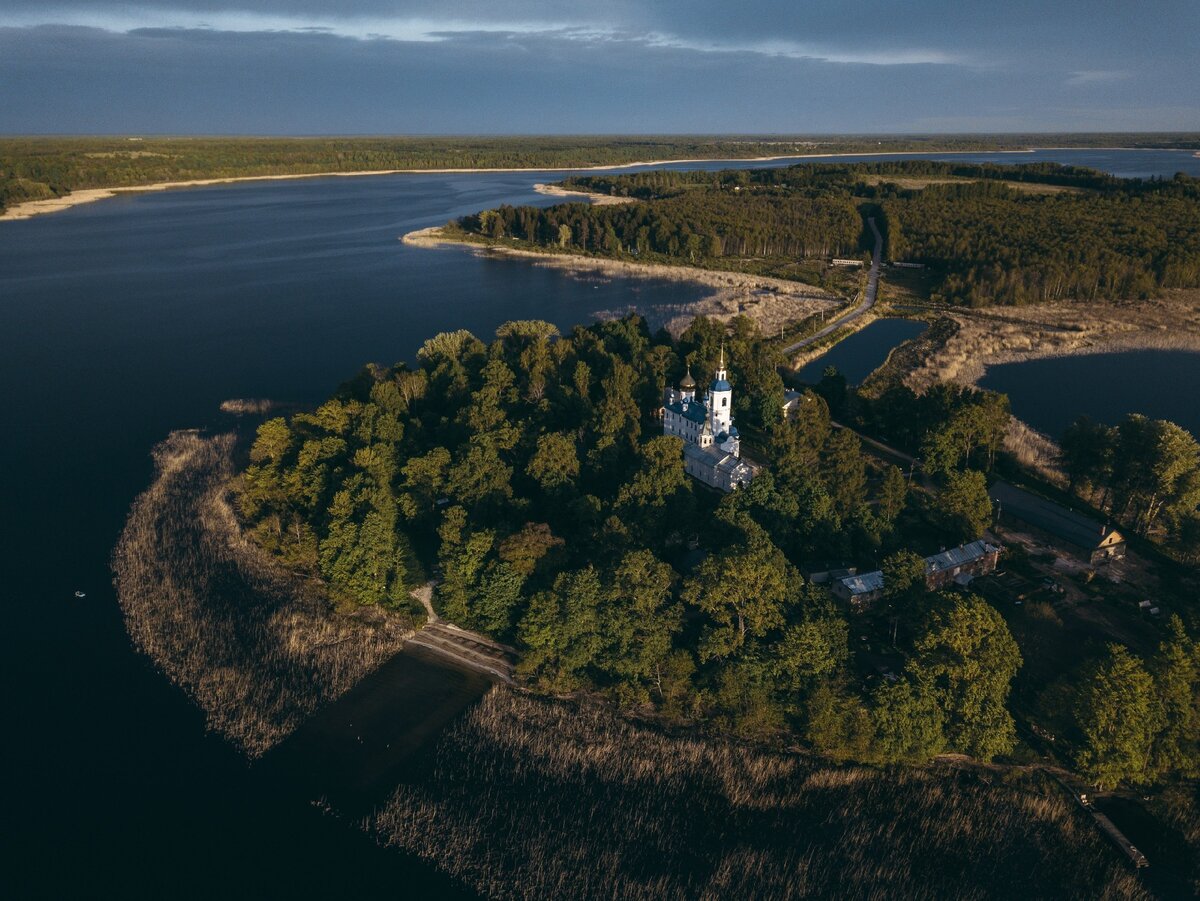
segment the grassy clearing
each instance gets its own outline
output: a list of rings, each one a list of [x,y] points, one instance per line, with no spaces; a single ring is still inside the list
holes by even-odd
[[[430,859],[491,898],[674,898],[909,897],[971,899],[1004,897],[1147,898],[1136,878],[1060,791],[1032,775],[945,766],[911,771],[836,767],[797,754],[771,753],[738,743],[664,732],[624,721],[593,705],[533,698],[498,688],[443,735],[428,773],[401,788],[371,824],[387,841]]]
[[[875,185],[890,183],[902,188],[917,190],[933,185],[946,184],[964,184],[977,182],[980,180],[961,176],[903,176],[878,174],[864,176],[861,180],[864,184]],[[1075,186],[1059,185],[1005,180],[1001,182],[1008,187],[1023,193],[1039,195],[1065,193],[1087,193],[1087,189]]]
[[[113,557],[117,592],[131,639],[177,684],[181,685],[205,712],[209,728],[223,734],[249,755],[257,757],[292,731],[317,708],[342,693],[399,650],[413,625],[410,616],[365,609],[352,615],[335,615],[317,585],[281,571],[243,538],[225,494],[232,474],[233,435],[205,437],[193,432],[176,432],[154,450],[157,479],[135,502]]]

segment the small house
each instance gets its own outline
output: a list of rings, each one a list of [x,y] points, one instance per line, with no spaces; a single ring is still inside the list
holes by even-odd
[[[849,603],[852,610],[856,612],[860,612],[866,609],[876,600],[882,597],[884,587],[883,574],[880,570],[863,574],[850,576],[831,582],[832,593],[837,597]]]

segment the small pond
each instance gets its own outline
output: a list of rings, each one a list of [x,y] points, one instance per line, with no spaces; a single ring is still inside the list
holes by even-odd
[[[851,385],[859,384],[876,369],[885,362],[892,348],[921,334],[927,327],[925,322],[896,318],[878,319],[834,346],[826,353],[799,369],[798,378],[811,385],[819,381],[826,367],[835,366]]]

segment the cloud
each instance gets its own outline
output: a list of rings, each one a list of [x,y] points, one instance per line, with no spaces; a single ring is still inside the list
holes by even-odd
[[[668,48],[703,53],[749,53],[767,56],[869,65],[962,64],[962,54],[928,46],[868,46],[842,42],[800,41],[774,34],[768,37],[698,37],[669,30],[642,30],[611,25],[581,24],[555,19],[472,19],[372,14],[369,6],[355,13],[342,6],[301,15],[299,11],[226,9],[188,9],[126,6],[111,8],[101,4],[84,7],[35,7],[10,12],[10,26],[57,24],[97,28],[126,33],[160,29],[206,29],[234,33],[271,32],[319,32],[356,39],[389,39],[409,42],[478,39],[486,34],[501,41],[533,36],[587,44],[620,42],[652,48]]]
[[[1071,73],[1064,83],[1068,86],[1082,86],[1112,83],[1126,80],[1132,77],[1132,73],[1120,70],[1079,70]]]
[[[0,132],[240,132],[245,133],[546,132],[764,132],[789,133],[988,130],[1059,130],[1108,121],[1110,127],[1197,128],[1200,90],[1188,25],[1200,9],[1194,0],[1156,0],[1163,12],[1134,29],[1127,6],[1114,2],[1011,0],[1003,6],[947,0],[865,0],[853,5],[827,0],[604,0],[338,0],[158,0],[152,2],[0,0],[7,7],[0,35]],[[1161,108],[1160,85],[1171,84],[1173,109]],[[1079,109],[1083,97],[1098,98],[1095,108]],[[1153,68],[1155,80],[1129,76]]]

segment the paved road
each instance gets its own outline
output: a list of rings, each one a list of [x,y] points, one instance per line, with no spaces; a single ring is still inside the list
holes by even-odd
[[[866,288],[861,302],[851,310],[813,335],[784,348],[784,354],[792,354],[827,336],[860,316],[875,305],[881,261],[883,242],[882,236],[876,225],[874,218],[870,217],[867,221],[875,236],[875,245]]]

